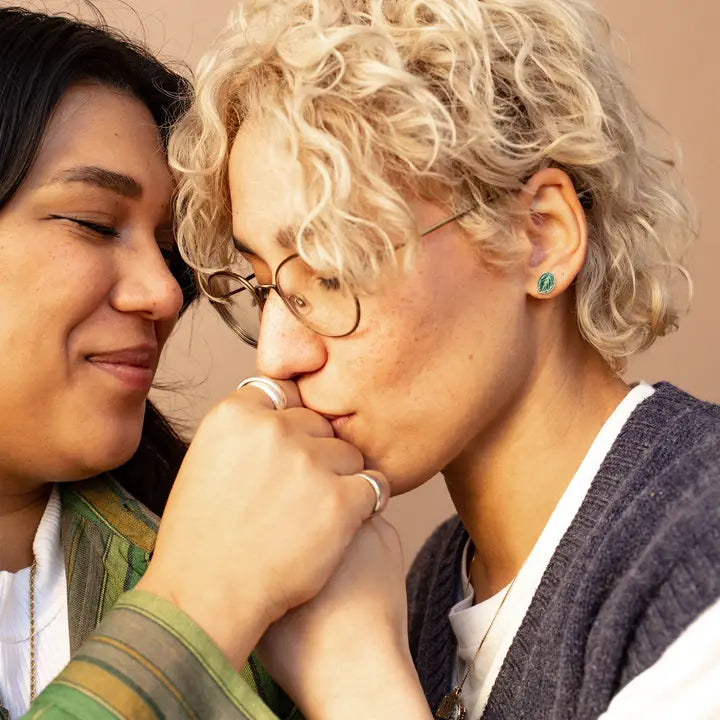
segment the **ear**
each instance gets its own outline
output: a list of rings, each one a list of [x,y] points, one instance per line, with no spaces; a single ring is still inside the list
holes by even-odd
[[[527,294],[537,298],[553,297],[563,292],[571,285],[584,263],[587,247],[587,229],[586,216],[570,177],[562,170],[554,168],[540,170],[530,178],[521,194],[522,210],[525,215],[524,228],[530,247],[527,263]],[[554,289],[542,294],[538,287],[538,280],[546,273],[552,273],[555,281]]]

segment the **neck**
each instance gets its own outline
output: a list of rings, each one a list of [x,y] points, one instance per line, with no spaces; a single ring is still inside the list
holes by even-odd
[[[33,541],[52,489],[51,483],[22,487],[18,483],[7,481],[3,477],[0,481],[0,570],[15,572],[31,565],[33,558]]]
[[[471,579],[479,601],[491,596],[507,585],[516,576],[540,535],[557,503],[570,482],[600,429],[627,392],[627,387],[597,354],[584,343],[579,341],[573,357],[569,360],[566,345],[562,363],[548,362],[516,396],[522,399],[513,404],[471,443],[444,471],[449,492],[475,547]]]

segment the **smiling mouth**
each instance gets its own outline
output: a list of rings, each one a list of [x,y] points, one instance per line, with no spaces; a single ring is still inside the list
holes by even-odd
[[[123,383],[129,389],[147,394],[151,388],[157,362],[157,348],[142,348],[130,349],[116,352],[90,355],[86,359],[89,363]]]

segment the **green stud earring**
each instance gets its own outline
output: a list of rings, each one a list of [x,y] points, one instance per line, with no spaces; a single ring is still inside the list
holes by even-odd
[[[556,288],[556,280],[554,274],[550,272],[545,272],[539,277],[537,285],[538,293],[542,295],[548,295]]]

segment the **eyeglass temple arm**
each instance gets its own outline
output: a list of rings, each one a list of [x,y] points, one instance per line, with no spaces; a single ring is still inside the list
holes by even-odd
[[[442,220],[421,232],[419,236],[423,237],[468,214],[477,206],[472,206]]]

